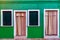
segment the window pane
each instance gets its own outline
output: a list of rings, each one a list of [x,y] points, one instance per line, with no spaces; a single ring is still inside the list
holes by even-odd
[[[38,25],[38,11],[29,11],[29,25]]]
[[[11,11],[3,11],[3,25],[11,25]]]

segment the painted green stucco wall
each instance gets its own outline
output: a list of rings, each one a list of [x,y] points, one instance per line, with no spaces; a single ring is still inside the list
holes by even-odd
[[[13,27],[10,27],[10,28],[3,26],[5,27],[1,27],[0,25],[0,38],[13,38],[14,35],[13,34],[14,30],[13,32]]]
[[[12,9],[12,10],[28,10],[28,9],[39,9],[40,10],[40,26],[39,27],[30,27],[30,25],[27,30],[28,30],[28,33],[27,34],[28,36],[27,36],[28,38],[43,38],[44,37],[44,9],[57,9],[57,8],[60,8],[60,5],[59,5],[60,4],[59,1],[56,0],[54,1],[54,0],[50,2],[50,1],[45,1],[43,0],[43,1],[39,1],[39,0],[38,1],[23,1],[23,0],[19,1],[16,2],[16,0],[14,1],[9,2],[9,1],[5,1],[6,2],[2,1],[2,2],[0,2],[0,11],[1,9]],[[0,38],[13,38],[14,37],[14,28],[13,27],[0,27]],[[60,33],[59,36],[60,36]],[[1,13],[1,12],[0,12]],[[60,14],[59,15],[60,15]],[[59,19],[60,20],[60,19]],[[14,20],[13,20],[14,21]],[[1,22],[1,21],[0,21]],[[60,21],[59,22],[60,22]],[[60,26],[60,25],[59,25]]]

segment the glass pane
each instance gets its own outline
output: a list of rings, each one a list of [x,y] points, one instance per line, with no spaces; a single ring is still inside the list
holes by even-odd
[[[38,25],[38,11],[29,11],[29,25]]]
[[[3,25],[11,25],[11,11],[3,11]]]

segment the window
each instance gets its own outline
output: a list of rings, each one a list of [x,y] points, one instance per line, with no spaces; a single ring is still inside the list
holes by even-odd
[[[44,33],[45,38],[48,38],[48,35],[50,39],[51,38],[55,37],[53,38],[57,37],[55,38],[59,37],[59,9],[44,9],[44,31],[45,35]]]
[[[13,17],[12,14],[13,14],[12,11],[13,10],[1,10],[1,26],[12,26],[13,23],[12,22]]]
[[[28,26],[40,26],[40,11],[38,10],[28,10]]]

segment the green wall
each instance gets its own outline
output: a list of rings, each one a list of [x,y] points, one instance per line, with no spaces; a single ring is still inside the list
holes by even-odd
[[[4,27],[6,26],[2,27],[0,25],[0,38],[13,38],[14,35],[13,34],[14,30],[13,32],[13,27],[8,28],[10,27]]]
[[[1,1],[60,1],[58,0],[0,0]]]
[[[29,1],[19,1],[19,2],[16,2],[16,1],[7,2],[7,1],[4,2],[3,1],[0,3],[0,11],[1,9],[12,9],[12,10],[28,10],[28,9],[39,9],[40,10],[40,26],[39,27],[30,27],[30,26],[28,27],[28,36],[27,36],[28,38],[43,38],[44,37],[44,9],[57,9],[57,8],[60,8],[59,6],[60,6],[59,4],[60,4],[59,1],[56,1],[56,0],[55,1],[54,0],[50,2],[50,1],[30,1],[30,2]],[[14,36],[13,36],[15,34],[13,32],[14,31],[14,28],[13,27],[0,27],[0,38],[13,38]],[[8,30],[10,30],[8,31]],[[56,2],[55,2],[56,1]],[[60,21],[59,21],[60,22]],[[59,25],[60,26],[60,25]],[[60,35],[59,36],[60,36]]]

